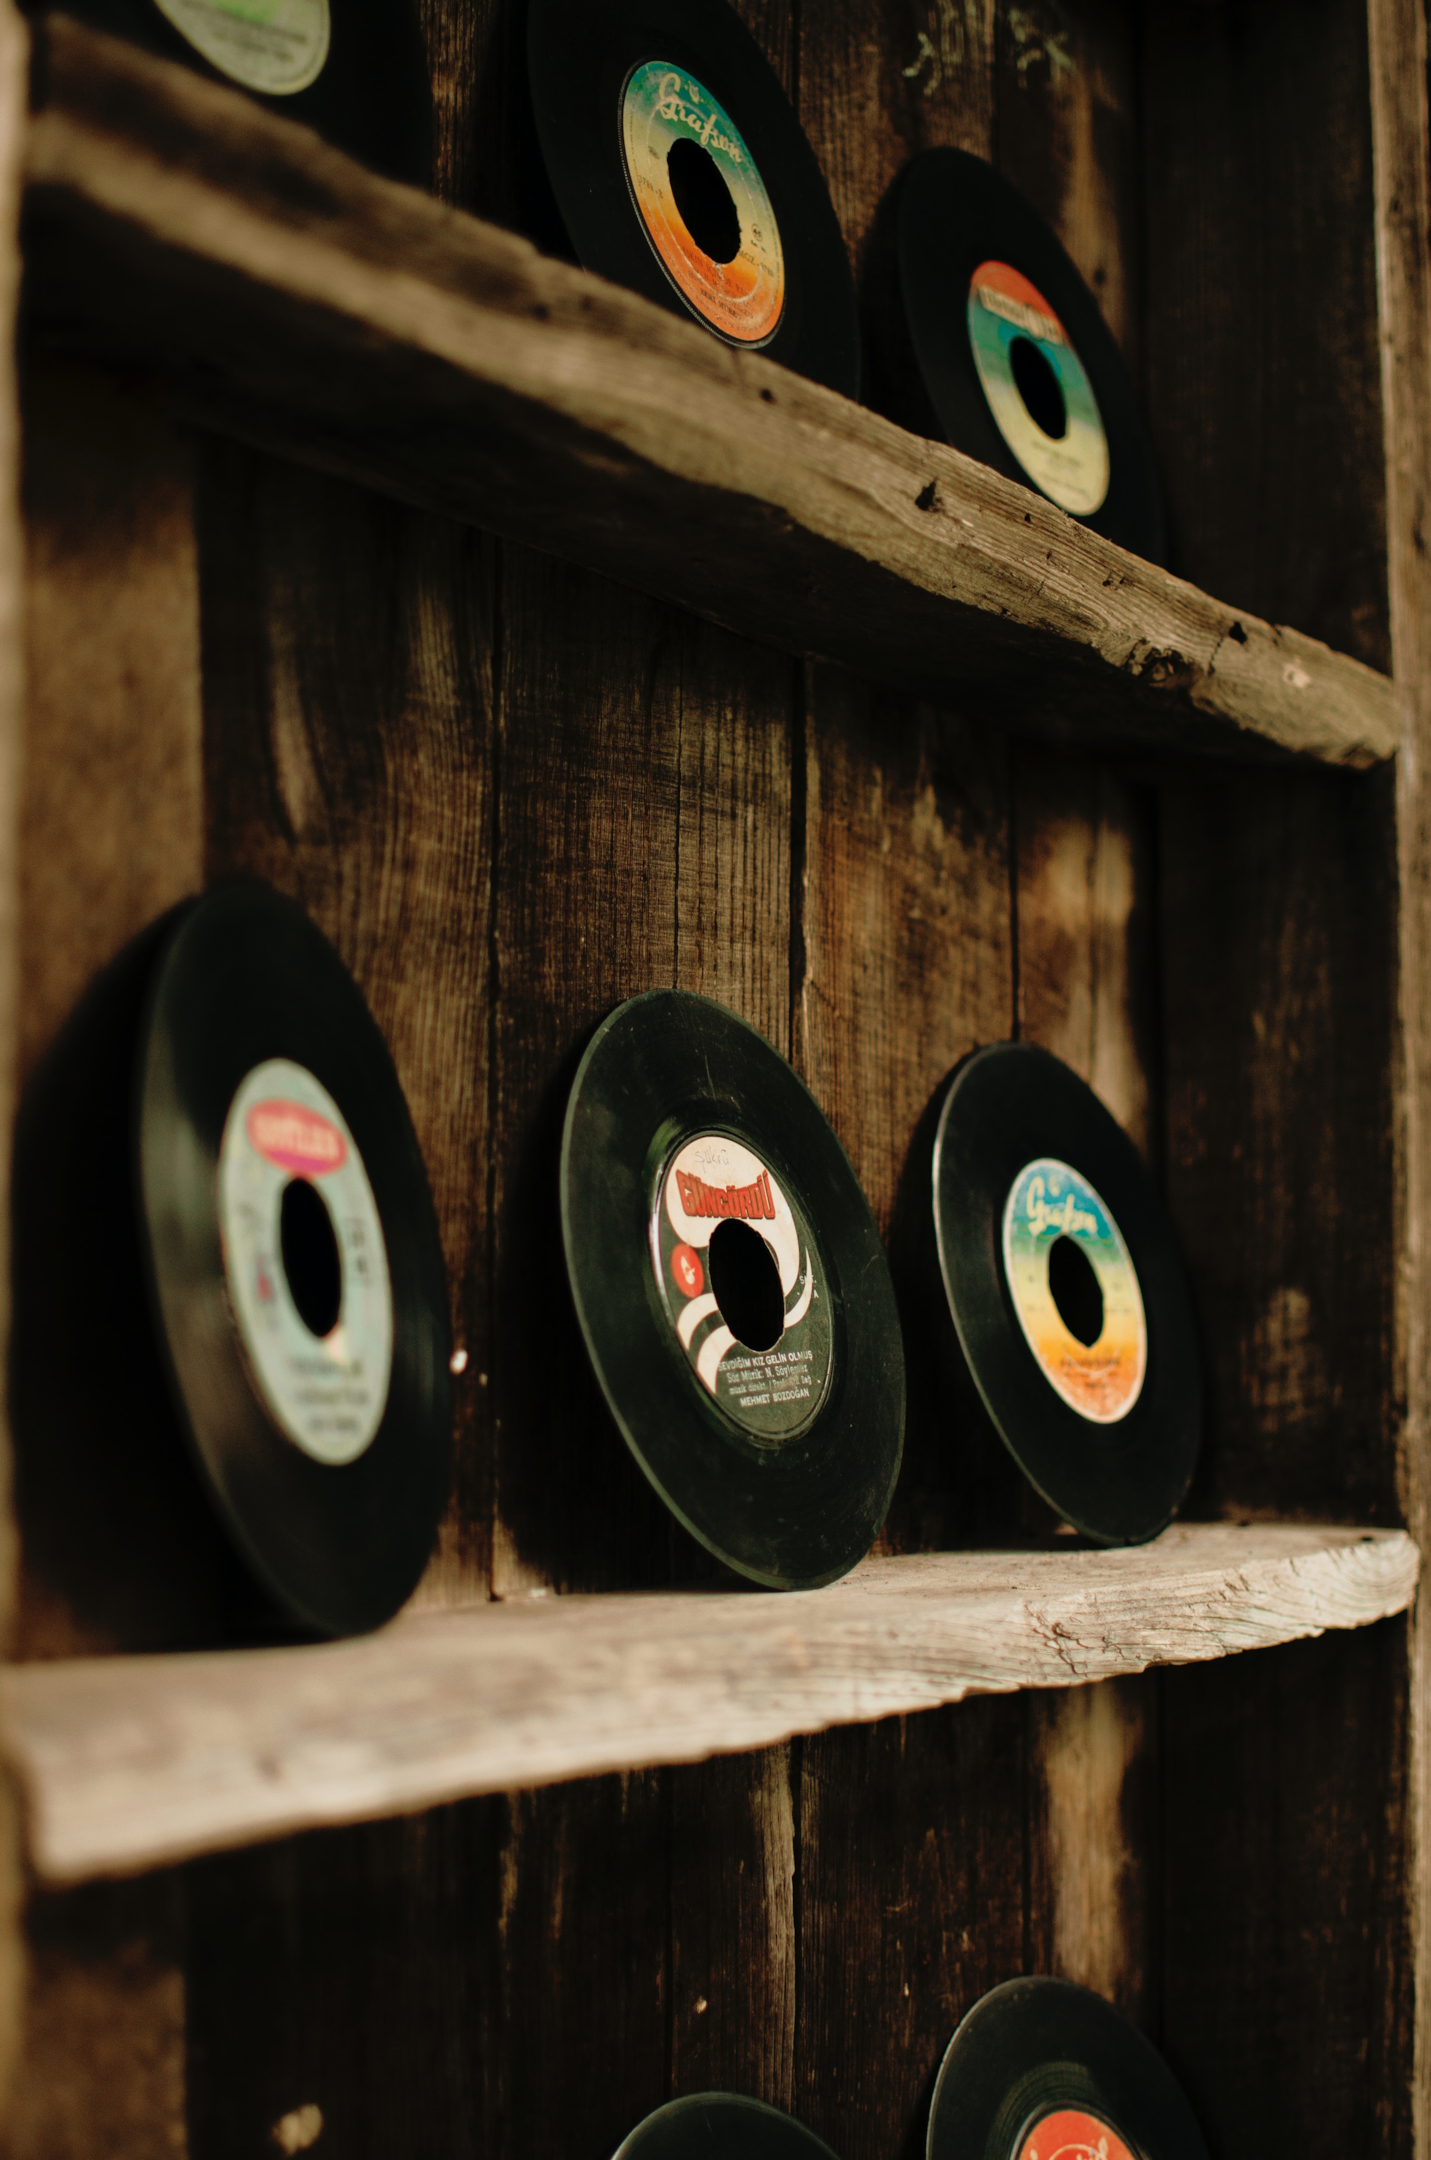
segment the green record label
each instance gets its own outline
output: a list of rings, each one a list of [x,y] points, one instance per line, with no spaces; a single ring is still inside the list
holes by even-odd
[[[331,32],[329,0],[154,0],[164,17],[208,63],[251,91],[273,96],[293,95],[309,87],[321,73],[328,56]]]
[[[1084,1419],[1101,1424],[1117,1423],[1132,1410],[1142,1390],[1147,1365],[1147,1329],[1141,1292],[1132,1258],[1111,1211],[1087,1179],[1057,1158],[1039,1158],[1025,1165],[1012,1184],[1005,1204],[1002,1240],[1006,1280],[1020,1327],[1041,1371],[1060,1398]],[[1072,1333],[1059,1310],[1050,1282],[1050,1259],[1056,1240],[1070,1238],[1092,1267],[1103,1299],[1103,1325],[1096,1340],[1088,1345]]]
[[[967,307],[968,332],[977,373],[991,412],[1004,441],[1030,480],[1059,507],[1080,518],[1094,515],[1107,499],[1111,470],[1107,436],[1091,382],[1057,315],[1027,278],[1007,264],[989,260],[978,267],[971,278]],[[1049,394],[1047,403],[1037,398],[1042,417],[1037,419],[1024,395],[1041,378]]]
[[[705,1132],[682,1143],[659,1179],[649,1230],[656,1282],[682,1352],[698,1384],[747,1434],[778,1443],[801,1431],[817,1413],[828,1391],[833,1367],[832,1320],[825,1272],[804,1215],[754,1150],[725,1133]],[[763,1312],[769,1316],[753,1342],[740,1340],[727,1322]],[[749,1244],[749,1232],[764,1240],[765,1255]],[[726,1287],[718,1303],[714,1284],[733,1284],[735,1298]]]
[[[331,1466],[352,1463],[372,1444],[386,1408],[393,1356],[394,1318],[385,1240],[366,1170],[337,1104],[311,1072],[288,1059],[271,1059],[250,1070],[234,1096],[225,1124],[218,1160],[218,1210],[226,1278],[241,1341],[263,1400],[282,1432],[314,1460]],[[303,1317],[283,1260],[284,1199],[295,1182],[311,1186],[326,1214],[336,1248],[339,1282],[336,1317],[320,1337]]]

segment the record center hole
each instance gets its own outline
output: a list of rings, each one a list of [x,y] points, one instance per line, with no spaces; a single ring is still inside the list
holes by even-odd
[[[1015,383],[1029,415],[1043,434],[1055,440],[1063,439],[1067,430],[1067,410],[1062,388],[1054,369],[1041,349],[1028,337],[1017,337],[1010,343],[1009,356]]]
[[[337,1324],[341,1308],[342,1272],[338,1245],[326,1204],[315,1186],[305,1178],[294,1178],[285,1186],[280,1207],[280,1246],[283,1269],[292,1300],[304,1325],[318,1339],[326,1338]]]
[[[775,1256],[767,1240],[744,1221],[732,1218],[717,1223],[709,1242],[710,1286],[722,1318],[736,1340],[747,1348],[760,1353],[775,1347],[784,1330],[784,1295]]]
[[[738,210],[725,181],[709,151],[691,136],[682,136],[672,143],[666,163],[675,206],[695,244],[715,263],[729,263],[738,254],[741,240]]]
[[[1104,1328],[1104,1298],[1095,1270],[1076,1241],[1062,1233],[1055,1240],[1049,1252],[1048,1274],[1050,1293],[1061,1318],[1071,1334],[1088,1348],[1097,1342]]]

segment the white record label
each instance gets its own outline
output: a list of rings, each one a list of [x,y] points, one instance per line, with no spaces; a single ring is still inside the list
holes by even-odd
[[[228,1111],[218,1161],[218,1209],[227,1281],[240,1336],[263,1401],[283,1433],[314,1460],[331,1466],[352,1463],[372,1444],[386,1408],[392,1366],[394,1318],[385,1240],[366,1170],[336,1102],[310,1071],[288,1059],[270,1059],[249,1071]],[[336,1245],[340,1284],[336,1318],[326,1334],[316,1335],[301,1314],[283,1264],[282,1216],[285,1192],[297,1179],[311,1186],[326,1211]]]
[[[232,80],[253,91],[272,96],[293,95],[309,87],[321,73],[328,56],[331,32],[329,0],[154,0],[167,20],[207,62]]]

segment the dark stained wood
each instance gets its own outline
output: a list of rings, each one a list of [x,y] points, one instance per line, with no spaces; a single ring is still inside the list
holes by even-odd
[[[21,2064],[7,2104],[0,2148],[7,2160],[179,2160],[186,2154],[185,1979],[183,1961],[182,1877],[162,1873],[124,1885],[101,1885],[30,1900],[26,1930],[29,1967]]]
[[[1208,1385],[1207,1439],[1192,1498],[1199,1513],[1398,1521],[1390,1362],[1393,1319],[1391,1065],[1393,955],[1391,797],[1384,784],[1321,787],[1310,775],[1290,783],[1168,787],[1162,801],[1160,898],[1167,1082],[1167,1195],[1190,1268],[1201,1323]]]
[[[956,2023],[986,1989],[1031,1968],[1025,1884],[1026,1755],[1023,1702],[988,1699],[915,1719],[896,1719],[806,1740],[800,1752],[799,2024],[796,2043],[795,2110],[845,2160],[915,2160],[922,2155],[934,2077]]]
[[[787,2109],[791,2108],[797,2009],[796,1836],[799,1743],[671,1771],[671,2095],[714,2089],[735,2090]]]
[[[1209,576],[1241,605],[1329,641],[1380,668],[1389,665],[1385,515],[1366,12],[1357,0],[1262,0],[1248,7],[1199,7],[1161,0],[1146,11],[1141,88],[1145,170],[1146,382],[1152,429],[1167,491],[1173,567],[1196,582]]]
[[[636,2123],[668,2097],[670,1960],[669,1913],[670,1798],[667,1772],[637,1773],[512,1797],[503,1856],[499,1948],[504,1998],[495,2069],[497,2119],[492,2148],[495,2160],[542,2160],[559,2150],[578,2160],[606,2160]]]
[[[202,504],[207,875],[259,874],[300,900],[353,969],[391,1048],[428,1166],[452,1282],[454,1341],[469,1357],[453,1388],[457,1420],[454,1501],[423,1595],[443,1603],[487,1593],[489,1512],[487,1170],[493,564],[490,543],[445,522],[396,508],[314,475],[215,444],[206,455]]]
[[[1167,1857],[1162,1914],[1162,2045],[1189,2094],[1213,2151],[1228,2160],[1256,2160],[1272,2150],[1328,2160],[1353,2151],[1411,2155],[1411,1981],[1406,1898],[1407,1720],[1405,1622],[1389,1621],[1358,1636],[1282,1648],[1217,1673],[1186,1671],[1162,1676],[1163,1841]]]
[[[296,1839],[185,1870],[188,2146],[192,2160],[227,2160],[285,2149],[284,2140],[317,2130],[310,2141],[358,2160],[421,2160],[432,2154],[492,2151],[498,2006],[499,1861],[504,1805],[492,1799],[436,1809],[420,1817]]]

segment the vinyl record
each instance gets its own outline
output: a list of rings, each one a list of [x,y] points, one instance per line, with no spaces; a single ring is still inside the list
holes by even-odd
[[[875,328],[885,347],[899,417],[1043,495],[1102,535],[1155,563],[1165,560],[1162,500],[1150,447],[1121,355],[1092,294],[1056,237],[1018,192],[988,163],[965,152],[940,147],[915,156],[898,182],[885,244],[894,254],[894,290]]]
[[[529,70],[536,127],[553,193],[575,252],[585,267],[697,321],[738,350],[756,350],[853,398],[859,391],[859,333],[852,278],[842,236],[817,161],[775,73],[726,0],[621,0],[596,8],[581,0],[532,0],[529,19]]]
[[[430,180],[432,117],[431,93],[416,0],[267,0],[257,7],[248,0],[65,0],[65,12],[231,87],[242,88],[270,110],[310,127],[334,145],[389,177],[425,186]]]
[[[963,2019],[950,2044],[936,2083],[927,2136],[927,2160],[1208,2160],[1207,2148],[1184,2095],[1163,2058],[1146,2039],[1101,1997],[1068,1982],[1034,1976],[1010,1981],[986,1994]]]
[[[835,2160],[829,2148],[814,2133],[776,2107],[743,2096],[718,2092],[688,2096],[664,2105],[645,2118],[622,2143],[612,2160]]]
[[[959,1345],[995,1427],[1037,1492],[1081,1533],[1102,1544],[1141,1543],[1163,1528],[1188,1489],[1201,1432],[1201,1370],[1193,1313],[1183,1268],[1160,1202],[1135,1147],[1091,1089],[1055,1056],[1029,1045],[1002,1044],[977,1052],[955,1071],[940,1115],[933,1155],[933,1203],[940,1270]]]
[[[358,989],[328,942],[300,909],[265,886],[246,882],[216,888],[182,915],[158,957],[141,1034],[136,1094],[137,1181],[142,1243],[176,1404],[205,1481],[240,1552],[278,1606],[304,1629],[333,1636],[369,1630],[391,1617],[413,1589],[427,1560],[448,1489],[450,1434],[446,1276],[425,1170],[392,1059]]]
[[[621,1005],[596,1031],[576,1075],[566,1114],[560,1173],[563,1244],[579,1324],[601,1388],[624,1438],[651,1483],[683,1525],[728,1567],[773,1588],[813,1588],[845,1574],[868,1550],[885,1516],[900,1461],[904,1416],[904,1357],[893,1292],[880,1239],[850,1164],[822,1112],[784,1059],[749,1026],[715,1002],[681,991],[653,991]]]

